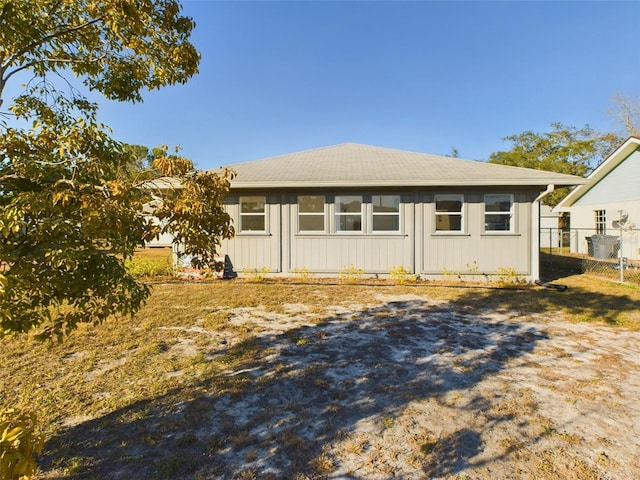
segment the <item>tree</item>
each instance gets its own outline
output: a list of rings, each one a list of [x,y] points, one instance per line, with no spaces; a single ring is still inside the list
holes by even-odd
[[[490,155],[489,162],[499,164],[530,168],[580,176],[586,176],[621,142],[620,138],[613,134],[602,134],[595,131],[587,125],[581,128],[572,127],[556,122],[551,124],[551,131],[541,134],[529,131],[507,137],[503,140],[512,142],[512,148],[507,151],[499,151]],[[555,206],[567,193],[568,189],[559,189],[544,199],[549,206]]]
[[[98,323],[116,314],[134,314],[151,292],[127,273],[123,261],[163,231],[173,231],[186,253],[197,255],[198,266],[213,267],[216,248],[234,232],[222,205],[233,174],[228,169],[218,173],[194,172],[192,162],[162,148],[149,157],[143,148],[129,146],[112,139],[109,129],[97,121],[97,107],[70,85],[73,74],[89,89],[98,91],[111,100],[141,102],[143,90],[185,82],[198,71],[199,54],[188,39],[195,23],[180,14],[180,5],[174,0],[103,0],[99,2],[87,0],[0,0],[0,107],[5,85],[20,73],[33,77],[9,107],[10,114],[27,128],[0,125],[0,336],[36,328],[42,338],[62,337],[82,322]],[[155,199],[162,227],[143,214],[143,206]]]
[[[624,93],[617,93],[612,96],[612,108],[608,111],[614,118],[617,124],[621,125],[624,130],[623,134],[629,136],[640,136],[640,96]]]

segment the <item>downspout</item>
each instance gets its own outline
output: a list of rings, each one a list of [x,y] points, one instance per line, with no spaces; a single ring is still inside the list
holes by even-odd
[[[531,239],[532,237],[531,246],[531,280],[535,282],[540,281],[540,205],[540,201],[555,190],[555,184],[548,184],[546,190],[536,197],[532,204],[532,217],[531,224],[532,232]],[[535,237],[536,241],[532,241]]]

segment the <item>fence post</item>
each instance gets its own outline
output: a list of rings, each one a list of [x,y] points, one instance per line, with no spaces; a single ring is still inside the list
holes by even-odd
[[[623,231],[622,224],[620,224],[619,235],[619,255],[620,283],[624,283],[624,276],[623,243]]]

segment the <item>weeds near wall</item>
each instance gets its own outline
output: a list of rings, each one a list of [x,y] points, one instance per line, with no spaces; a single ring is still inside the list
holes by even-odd
[[[525,279],[512,267],[505,268],[499,267],[496,274],[490,276],[491,281],[500,285],[514,285],[526,283]]]
[[[261,282],[265,280],[266,276],[270,271],[269,267],[255,267],[254,268],[248,267],[244,267],[243,274],[250,279],[255,282]]]
[[[390,276],[393,281],[398,284],[404,284],[412,282],[416,282],[418,279],[418,275],[412,273],[407,269],[403,266],[399,266],[391,269],[390,272]]]
[[[299,268],[301,269],[295,268],[291,271],[296,277],[305,282],[311,280],[313,276],[313,273],[310,273],[306,267]]]
[[[343,266],[339,271],[339,277],[343,282],[348,283],[357,283],[362,277],[365,270],[357,268],[354,264],[352,264],[348,266]]]

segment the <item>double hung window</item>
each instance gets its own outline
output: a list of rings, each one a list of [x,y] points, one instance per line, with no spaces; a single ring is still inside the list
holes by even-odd
[[[363,205],[362,196],[356,195],[344,195],[335,197],[335,232],[362,232],[362,209]]]
[[[372,195],[372,232],[400,232],[400,195]]]
[[[240,197],[240,232],[266,232],[266,198],[263,196],[246,196],[244,197]]]
[[[298,232],[325,232],[325,196],[321,195],[307,195],[298,197]]]
[[[447,194],[443,195],[435,195],[434,201],[435,203],[435,230],[439,232],[445,231],[462,232],[464,227],[463,216],[464,195],[459,194]]]
[[[484,216],[485,232],[512,232],[514,227],[513,222],[513,195],[509,194],[486,194],[484,197],[484,205],[485,211]]]

